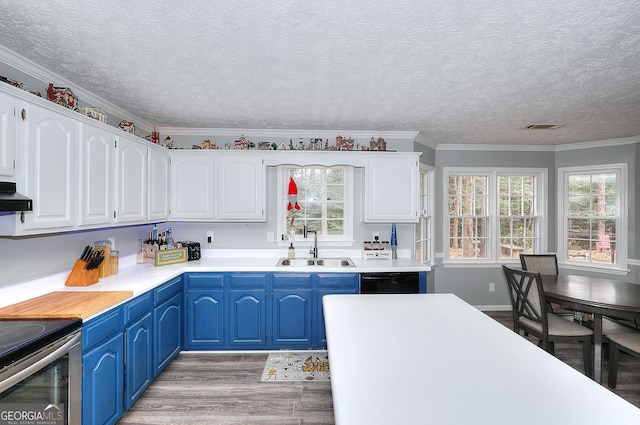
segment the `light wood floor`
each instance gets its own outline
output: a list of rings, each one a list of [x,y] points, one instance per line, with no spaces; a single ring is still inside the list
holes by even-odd
[[[195,353],[183,352],[176,358],[118,423],[122,425],[146,424],[249,425],[307,425],[334,424],[333,415],[330,382],[261,383],[260,378],[267,357],[267,353],[243,354],[231,354],[218,352],[206,353]],[[640,408],[640,360],[621,353],[616,393]],[[556,343],[556,356],[583,373],[581,345]],[[488,312],[490,316],[511,329],[511,312]],[[608,362],[606,357],[603,361],[603,381],[606,388]]]

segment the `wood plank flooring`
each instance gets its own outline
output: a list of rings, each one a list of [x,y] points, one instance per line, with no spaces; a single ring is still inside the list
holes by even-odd
[[[261,383],[260,378],[267,357],[267,353],[226,353],[222,352],[198,353],[183,352],[176,358],[118,423],[122,425],[162,424],[264,425],[319,425],[334,424],[330,382]],[[640,360],[622,353],[620,363],[616,393],[640,408]],[[583,373],[581,345],[556,343],[556,356]],[[511,312],[487,312],[490,316],[511,329]],[[603,361],[603,381],[606,388],[608,362],[606,357]]]

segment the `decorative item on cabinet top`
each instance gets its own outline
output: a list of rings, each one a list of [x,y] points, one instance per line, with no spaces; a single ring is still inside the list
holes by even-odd
[[[368,145],[357,143],[354,138],[348,137],[336,136],[336,141],[334,145],[329,145],[329,139],[323,142],[323,138],[310,138],[308,144],[301,137],[296,144],[291,138],[287,143],[284,138],[279,144],[265,141],[258,142],[257,144],[246,139],[242,134],[239,139],[235,140],[233,143],[229,142],[224,145],[224,150],[263,150],[293,150],[298,151],[302,150],[323,151],[387,151],[386,146],[386,141],[381,137],[371,137]],[[204,139],[200,145],[193,144],[191,149],[223,149],[209,139]],[[173,143],[166,147],[173,148]],[[175,149],[185,149],[179,147]]]
[[[73,109],[77,109],[78,97],[74,94],[70,88],[66,87],[58,87],[53,85],[53,83],[49,83],[47,91],[47,98],[51,101],[67,108]]]
[[[135,134],[135,125],[132,121],[123,120],[118,124],[117,128],[121,129],[131,134]]]

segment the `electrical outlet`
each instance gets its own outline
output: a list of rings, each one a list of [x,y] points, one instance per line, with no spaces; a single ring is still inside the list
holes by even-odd
[[[275,241],[275,237],[274,232],[270,231],[268,232],[267,233],[267,242],[273,242]]]
[[[491,282],[489,284],[489,292],[495,292],[495,283]]]
[[[214,241],[214,232],[212,231],[207,231],[207,243],[210,244]]]

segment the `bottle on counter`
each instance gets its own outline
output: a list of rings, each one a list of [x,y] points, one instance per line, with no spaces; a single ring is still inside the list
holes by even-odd
[[[103,260],[99,266],[99,277],[101,278],[110,276],[110,265],[111,247],[111,243],[108,239],[94,242],[94,251],[101,251],[103,254]]]
[[[138,251],[136,255],[136,263],[139,264],[144,264],[145,262],[143,247],[144,243],[142,239],[138,239]]]
[[[175,243],[172,234],[172,229],[170,228],[168,228],[166,236],[166,239],[167,249],[174,249],[175,247]]]
[[[290,243],[290,247],[288,249],[288,258],[290,259],[294,259],[295,257],[295,249],[293,243]]]
[[[392,252],[392,259],[397,259],[397,235],[396,224],[392,222],[391,236],[390,240],[391,239],[390,243]]]
[[[151,240],[154,241],[158,240],[158,231],[157,226],[158,225],[154,224],[152,230]]]
[[[110,263],[109,261],[110,273],[112,275],[117,275],[119,270],[119,251],[117,250],[111,250],[110,255]]]

